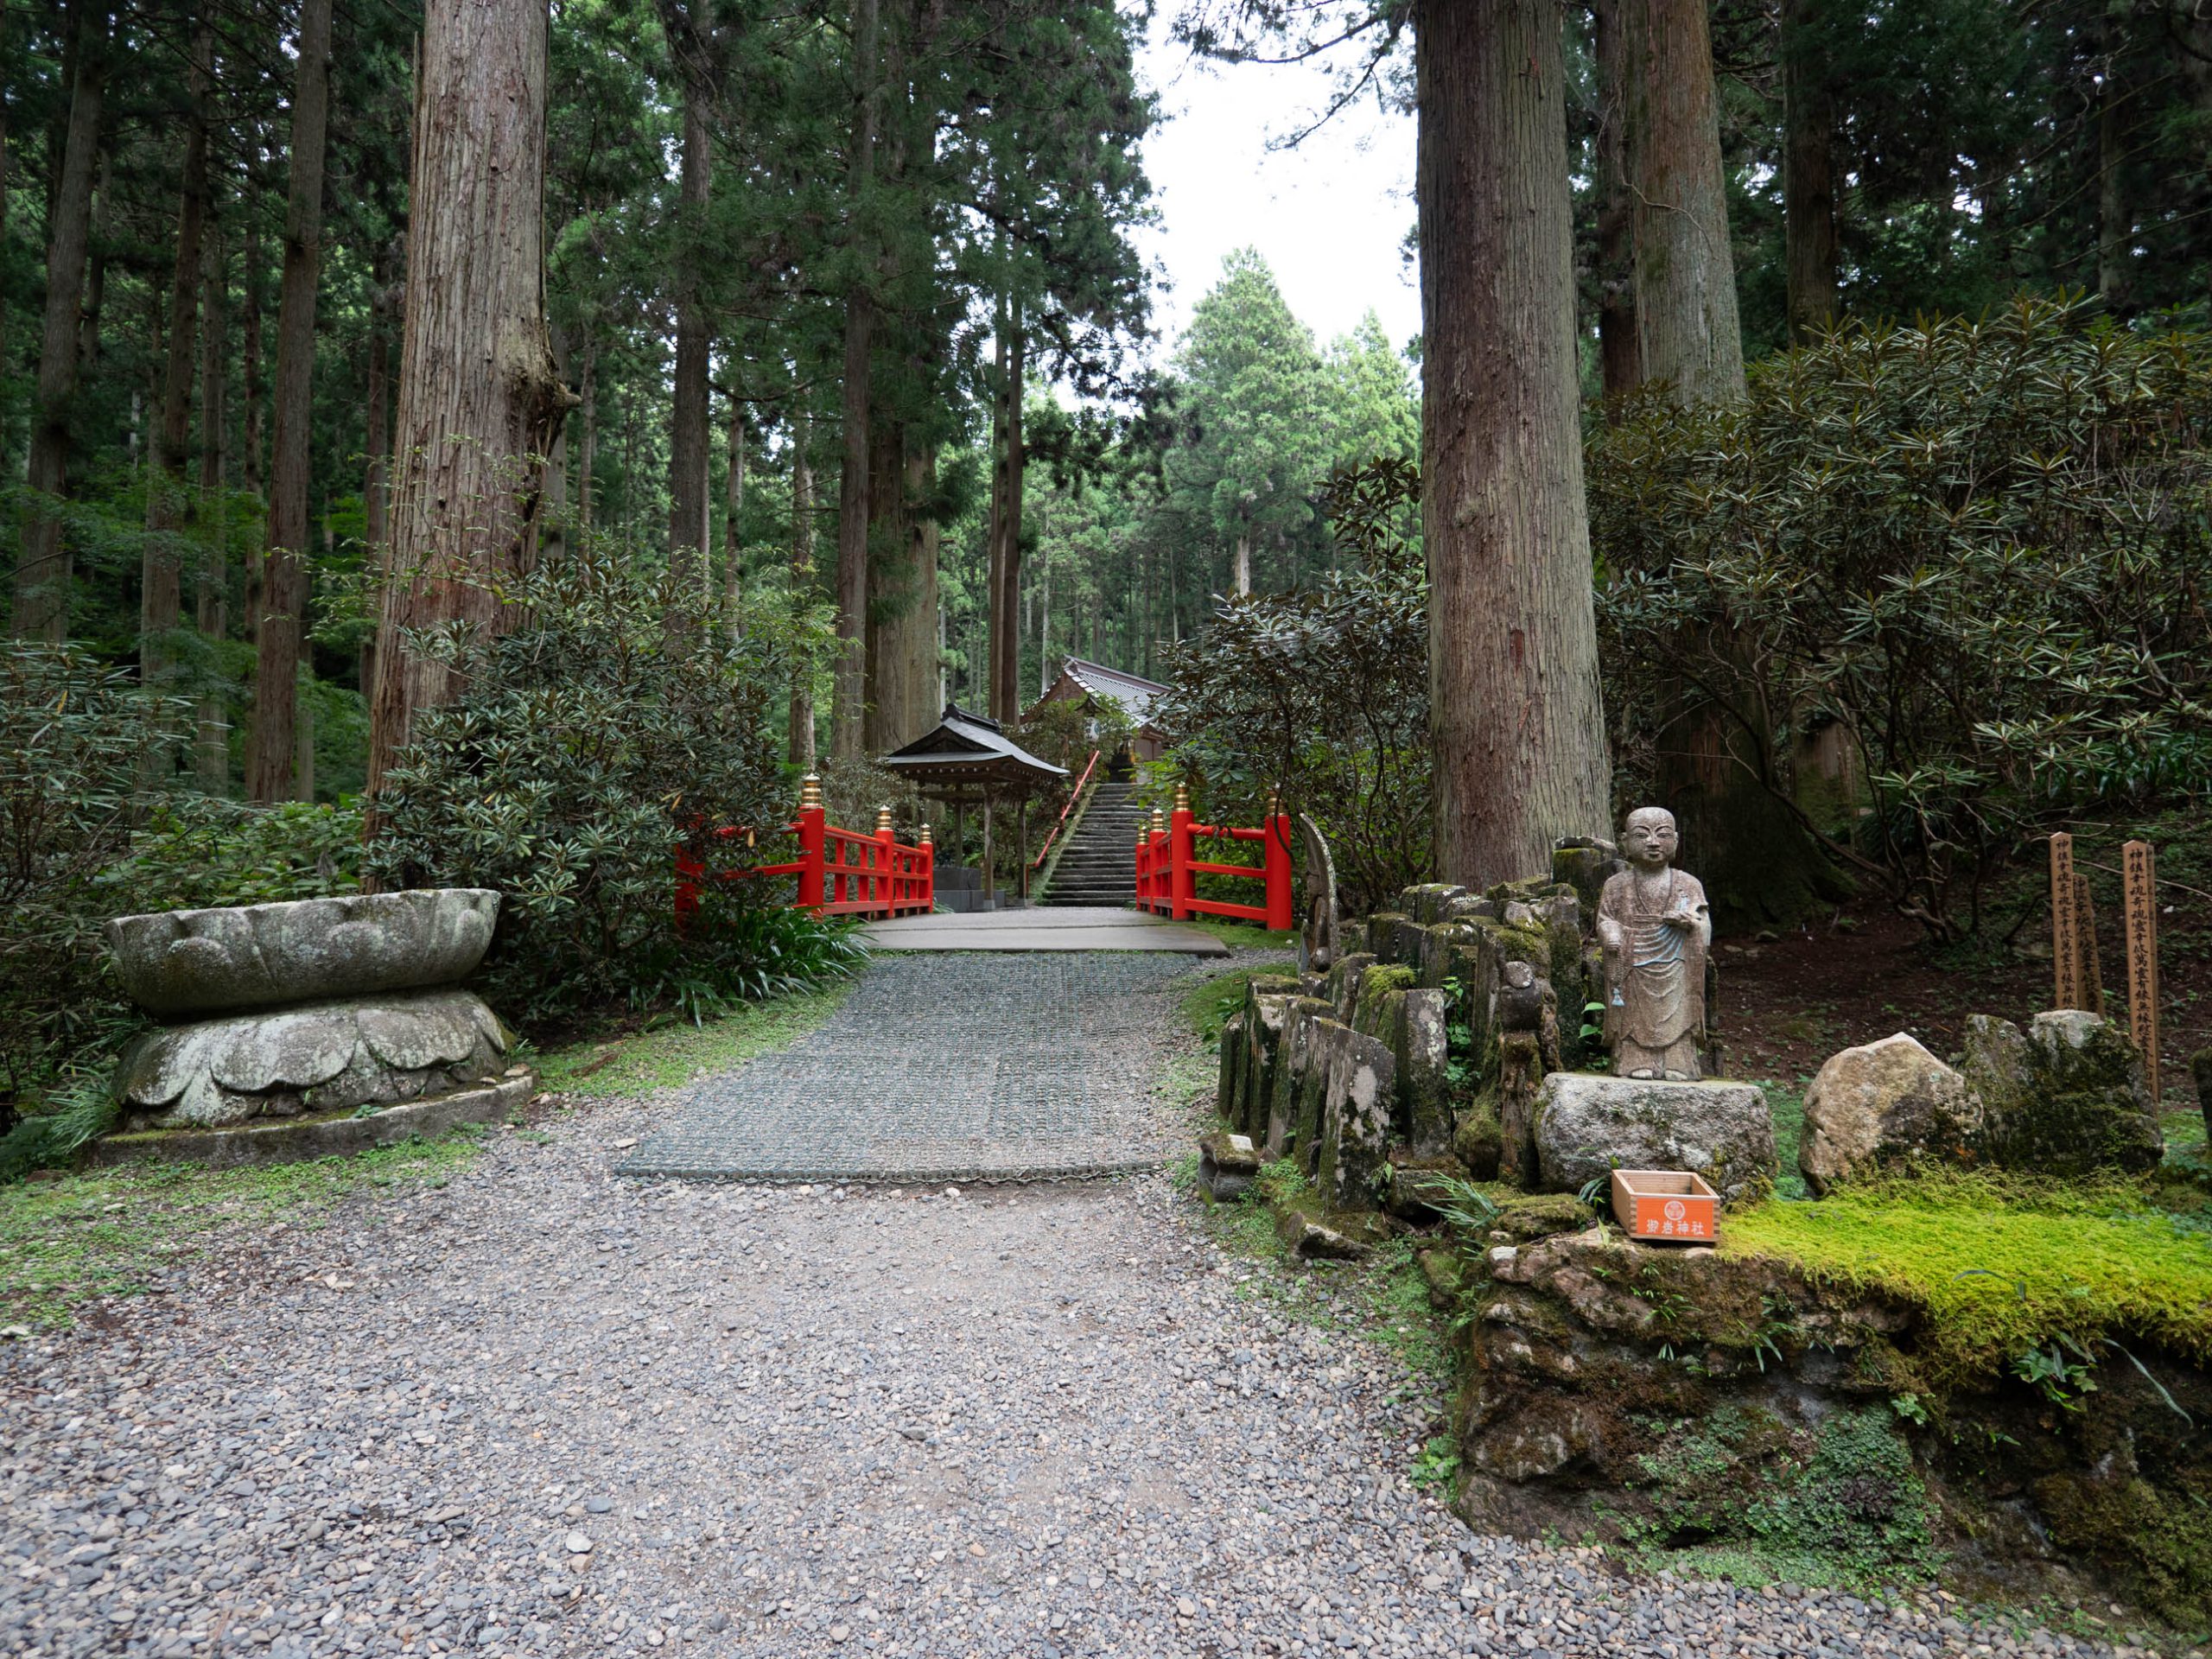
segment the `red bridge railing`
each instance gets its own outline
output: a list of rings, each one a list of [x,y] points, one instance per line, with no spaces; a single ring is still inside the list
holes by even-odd
[[[1178,785],[1174,811],[1165,817],[1155,808],[1149,830],[1141,830],[1135,849],[1135,907],[1180,919],[1198,913],[1256,922],[1273,931],[1288,931],[1294,925],[1289,817],[1277,810],[1261,828],[1246,828],[1200,823],[1194,819],[1184,786]],[[1196,877],[1205,873],[1262,882],[1265,890],[1262,905],[1241,904],[1197,897]],[[1201,838],[1263,842],[1263,861],[1260,868],[1198,860],[1195,851]]]
[[[830,826],[821,798],[819,779],[810,774],[804,780],[798,818],[782,828],[797,836],[799,855],[795,861],[767,865],[747,864],[712,870],[685,851],[677,854],[676,909],[680,919],[695,911],[702,882],[786,875],[797,877],[797,895],[791,907],[811,910],[821,916],[885,918],[931,912],[934,905],[934,849],[928,824],[922,825],[918,844],[906,845],[896,841],[888,806],[880,810],[874,835]],[[716,840],[744,839],[748,850],[753,843],[751,831],[728,826],[715,831]]]

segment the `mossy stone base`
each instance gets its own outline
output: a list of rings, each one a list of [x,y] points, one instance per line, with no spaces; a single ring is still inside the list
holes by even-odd
[[[254,1122],[227,1128],[149,1130],[112,1135],[91,1142],[80,1155],[86,1163],[104,1166],[138,1162],[189,1162],[219,1167],[302,1161],[443,1133],[461,1124],[503,1122],[526,1103],[536,1090],[537,1078],[528,1072],[492,1084],[385,1107],[365,1116],[347,1111]]]

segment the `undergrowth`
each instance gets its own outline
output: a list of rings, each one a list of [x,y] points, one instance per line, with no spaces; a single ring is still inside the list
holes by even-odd
[[[2162,1209],[2143,1185],[2121,1180],[2063,1185],[1991,1173],[1934,1172],[1846,1189],[1818,1202],[1772,1202],[1731,1217],[1719,1243],[1723,1254],[1767,1256],[1789,1262],[1815,1280],[1884,1292],[1926,1310],[1930,1382],[1948,1387],[1993,1377],[2023,1354],[2061,1343],[2086,1348],[2109,1338],[2137,1337],[2202,1364],[2212,1356],[2212,1210]]]
[[[1217,1047],[1228,1021],[1241,1011],[1246,1001],[1248,983],[1255,977],[1279,975],[1287,971],[1281,963],[1242,966],[1207,978],[1182,995],[1181,1017],[1186,1028],[1202,1041]]]

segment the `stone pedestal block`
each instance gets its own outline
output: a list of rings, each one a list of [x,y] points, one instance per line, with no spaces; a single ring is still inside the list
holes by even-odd
[[[1702,1176],[1731,1203],[1770,1187],[1778,1170],[1772,1122],[1763,1093],[1754,1084],[1710,1081],[1687,1083],[1556,1072],[1544,1077],[1537,1108],[1535,1139],[1542,1183],[1548,1190],[1573,1192],[1615,1168],[1692,1171]]]

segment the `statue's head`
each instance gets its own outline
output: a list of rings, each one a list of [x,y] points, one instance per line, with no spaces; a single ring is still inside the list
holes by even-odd
[[[1670,865],[1679,848],[1679,834],[1672,812],[1654,806],[1634,810],[1627,817],[1621,840],[1621,852],[1630,863],[1646,870],[1659,870]]]

